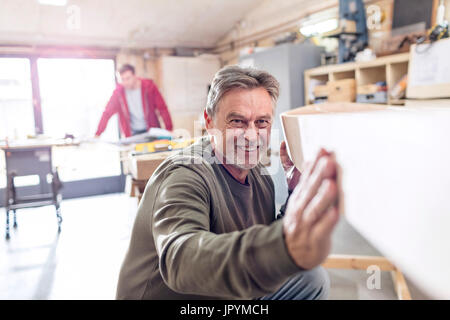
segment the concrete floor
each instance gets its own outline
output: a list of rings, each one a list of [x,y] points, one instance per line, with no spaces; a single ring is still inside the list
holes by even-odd
[[[123,194],[110,195],[62,201],[63,224],[61,233],[58,237],[55,211],[52,207],[18,210],[18,228],[12,232],[9,242],[4,241],[4,210],[1,208],[0,241],[0,299],[114,299],[118,275],[128,244],[132,225],[136,211],[136,199]]]
[[[132,226],[136,212],[136,200],[125,193],[62,201],[63,224],[61,233],[58,237],[55,212],[52,207],[19,210],[17,214],[19,227],[12,231],[10,242],[4,241],[4,210],[0,208],[0,299],[114,299],[117,280],[120,267],[127,248]],[[331,281],[330,299],[396,299],[389,273],[382,273],[381,288],[369,290],[366,285],[368,274],[364,271],[342,270],[329,270]],[[377,255],[380,254],[341,218],[334,236],[332,253]],[[408,281],[413,298],[422,299],[427,298]]]

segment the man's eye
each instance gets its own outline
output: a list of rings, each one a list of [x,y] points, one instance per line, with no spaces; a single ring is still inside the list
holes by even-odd
[[[256,123],[257,126],[260,127],[265,127],[269,125],[269,121],[265,120],[257,120]]]
[[[243,124],[243,121],[239,119],[233,119],[229,122],[231,122],[231,124],[235,125],[239,125]]]

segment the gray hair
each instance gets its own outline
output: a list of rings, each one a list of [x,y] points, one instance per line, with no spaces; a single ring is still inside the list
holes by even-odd
[[[237,65],[233,65],[231,66],[227,66],[218,71],[215,75],[208,95],[206,109],[208,116],[213,117],[217,111],[217,107],[220,100],[228,91],[235,88],[250,89],[259,88],[261,87],[267,90],[272,99],[274,106],[275,107],[279,94],[279,82],[272,75],[265,71],[252,68],[244,68]]]

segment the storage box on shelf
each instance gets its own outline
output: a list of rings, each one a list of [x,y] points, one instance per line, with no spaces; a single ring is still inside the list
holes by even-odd
[[[339,80],[329,81],[327,85],[328,89],[328,102],[354,102],[356,98],[356,83],[354,79],[343,79]]]

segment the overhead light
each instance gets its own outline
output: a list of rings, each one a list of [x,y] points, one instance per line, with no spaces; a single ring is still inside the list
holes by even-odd
[[[300,28],[300,31],[304,36],[309,37],[311,36],[320,34],[334,30],[338,28],[338,19],[329,19],[317,23],[306,25]]]
[[[38,0],[38,3],[42,5],[46,5],[61,6],[66,6],[67,4],[67,0]]]

